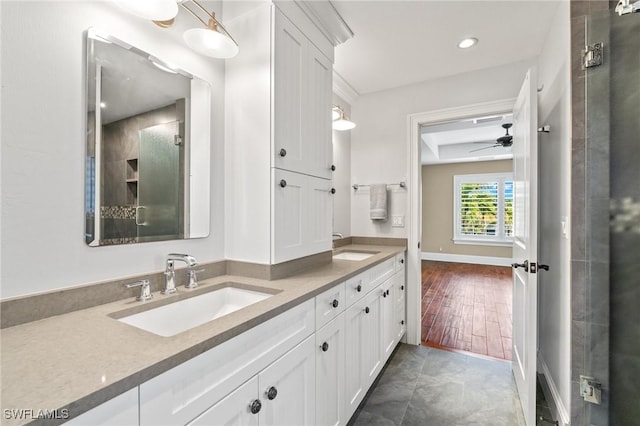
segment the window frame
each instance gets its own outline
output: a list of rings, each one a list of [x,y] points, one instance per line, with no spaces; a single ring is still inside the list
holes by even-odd
[[[505,205],[505,182],[513,182],[513,172],[502,172],[500,173],[470,174],[454,175],[453,190],[454,217],[453,230],[453,240],[454,244],[484,245],[497,246],[511,246],[513,243],[513,236],[505,236],[505,229],[504,215]],[[469,183],[479,184],[486,183],[493,183],[498,182],[498,222],[495,235],[463,235],[461,232],[461,185]]]

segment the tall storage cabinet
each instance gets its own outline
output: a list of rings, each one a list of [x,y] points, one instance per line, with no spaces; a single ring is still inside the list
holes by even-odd
[[[238,56],[227,62],[225,104],[226,147],[225,158],[227,178],[226,204],[227,257],[231,259],[274,264],[330,250],[333,194],[331,183],[332,173],[331,113],[333,45],[314,25],[294,2],[263,4],[228,21],[226,25],[242,47]],[[246,241],[252,241],[252,248],[246,250]]]

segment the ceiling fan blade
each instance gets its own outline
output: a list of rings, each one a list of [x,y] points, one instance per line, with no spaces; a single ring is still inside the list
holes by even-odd
[[[478,151],[502,146],[503,145],[498,144],[490,146],[486,147],[484,147],[480,148],[469,151],[470,153]]]

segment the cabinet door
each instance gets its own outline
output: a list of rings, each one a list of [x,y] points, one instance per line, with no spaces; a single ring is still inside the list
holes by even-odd
[[[259,375],[259,398],[263,403],[259,416],[260,426],[289,426],[312,425],[315,420],[315,336],[311,336],[264,370]]]
[[[211,425],[228,426],[258,426],[259,413],[253,413],[251,409],[253,404],[259,404],[254,406],[254,411],[263,401],[256,403],[258,392],[258,376],[254,377],[217,403],[197,418],[188,424],[188,426],[207,426]]]
[[[406,279],[404,270],[397,273],[398,278],[395,280],[394,287],[395,288],[394,295],[394,311],[397,339],[397,343],[401,340],[406,330],[406,321],[405,317],[406,307],[405,301],[406,287]]]
[[[382,358],[383,362],[387,360],[395,347],[398,332],[395,315],[395,280],[391,278],[379,287],[380,289],[381,298],[380,303],[381,303],[382,345]]]
[[[304,244],[304,229],[310,220],[305,215],[305,195],[307,183],[307,176],[283,170],[274,169],[273,178],[273,203],[272,208],[273,212],[272,257],[273,263],[278,263],[306,255],[306,250]]]
[[[65,424],[69,425],[86,426],[110,425],[135,426],[139,424],[138,420],[139,416],[138,411],[138,388],[136,387],[72,419]]]
[[[367,294],[364,300],[365,306],[363,319],[363,343],[364,347],[363,352],[362,365],[364,377],[365,392],[373,382],[383,365],[382,358],[383,348],[382,333],[383,335],[382,312],[382,299],[380,287]]]
[[[276,167],[301,172],[304,168],[304,157],[302,124],[305,120],[303,113],[303,93],[307,84],[304,80],[304,73],[306,68],[308,39],[276,8],[275,13],[275,45],[273,53],[274,57],[273,83],[274,131],[273,151],[274,159],[272,164]]]
[[[366,302],[364,298],[355,303],[345,311],[345,401],[346,417],[350,418],[362,400],[367,390],[364,378],[364,372],[363,363],[365,347],[365,321],[364,321]]]
[[[332,244],[332,232],[333,202],[334,196],[331,192],[332,186],[332,182],[328,180],[312,177],[307,177],[308,185],[305,193],[307,200],[305,207],[306,211],[304,215],[305,220],[303,229],[305,246],[305,255],[313,254],[331,250]]]
[[[319,49],[309,42],[307,48],[307,58],[304,79],[306,83],[303,100],[303,124],[302,131],[304,155],[306,173],[326,179],[332,179],[331,165],[333,160],[332,149],[332,137],[331,114],[333,89],[332,84],[332,64]]]
[[[346,424],[345,405],[345,317],[343,313],[319,330],[316,334],[316,426],[340,426]]]

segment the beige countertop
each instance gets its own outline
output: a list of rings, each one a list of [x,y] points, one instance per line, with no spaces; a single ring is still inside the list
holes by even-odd
[[[189,291],[181,287],[176,295],[165,296],[155,292],[151,301],[142,303],[129,299],[97,306],[0,330],[2,424],[21,424],[30,420],[6,419],[5,410],[68,410],[72,418],[176,366],[316,295],[372,266],[405,250],[405,246],[373,245],[348,245],[340,249],[374,251],[379,253],[362,261],[336,260],[330,263],[287,278],[270,281],[239,276],[223,275],[201,281],[198,289]],[[115,320],[111,315],[140,306],[150,307],[189,292],[204,292],[225,282],[231,282],[270,289],[278,292],[274,296],[171,337],[162,337]],[[52,425],[63,421],[46,421]]]

